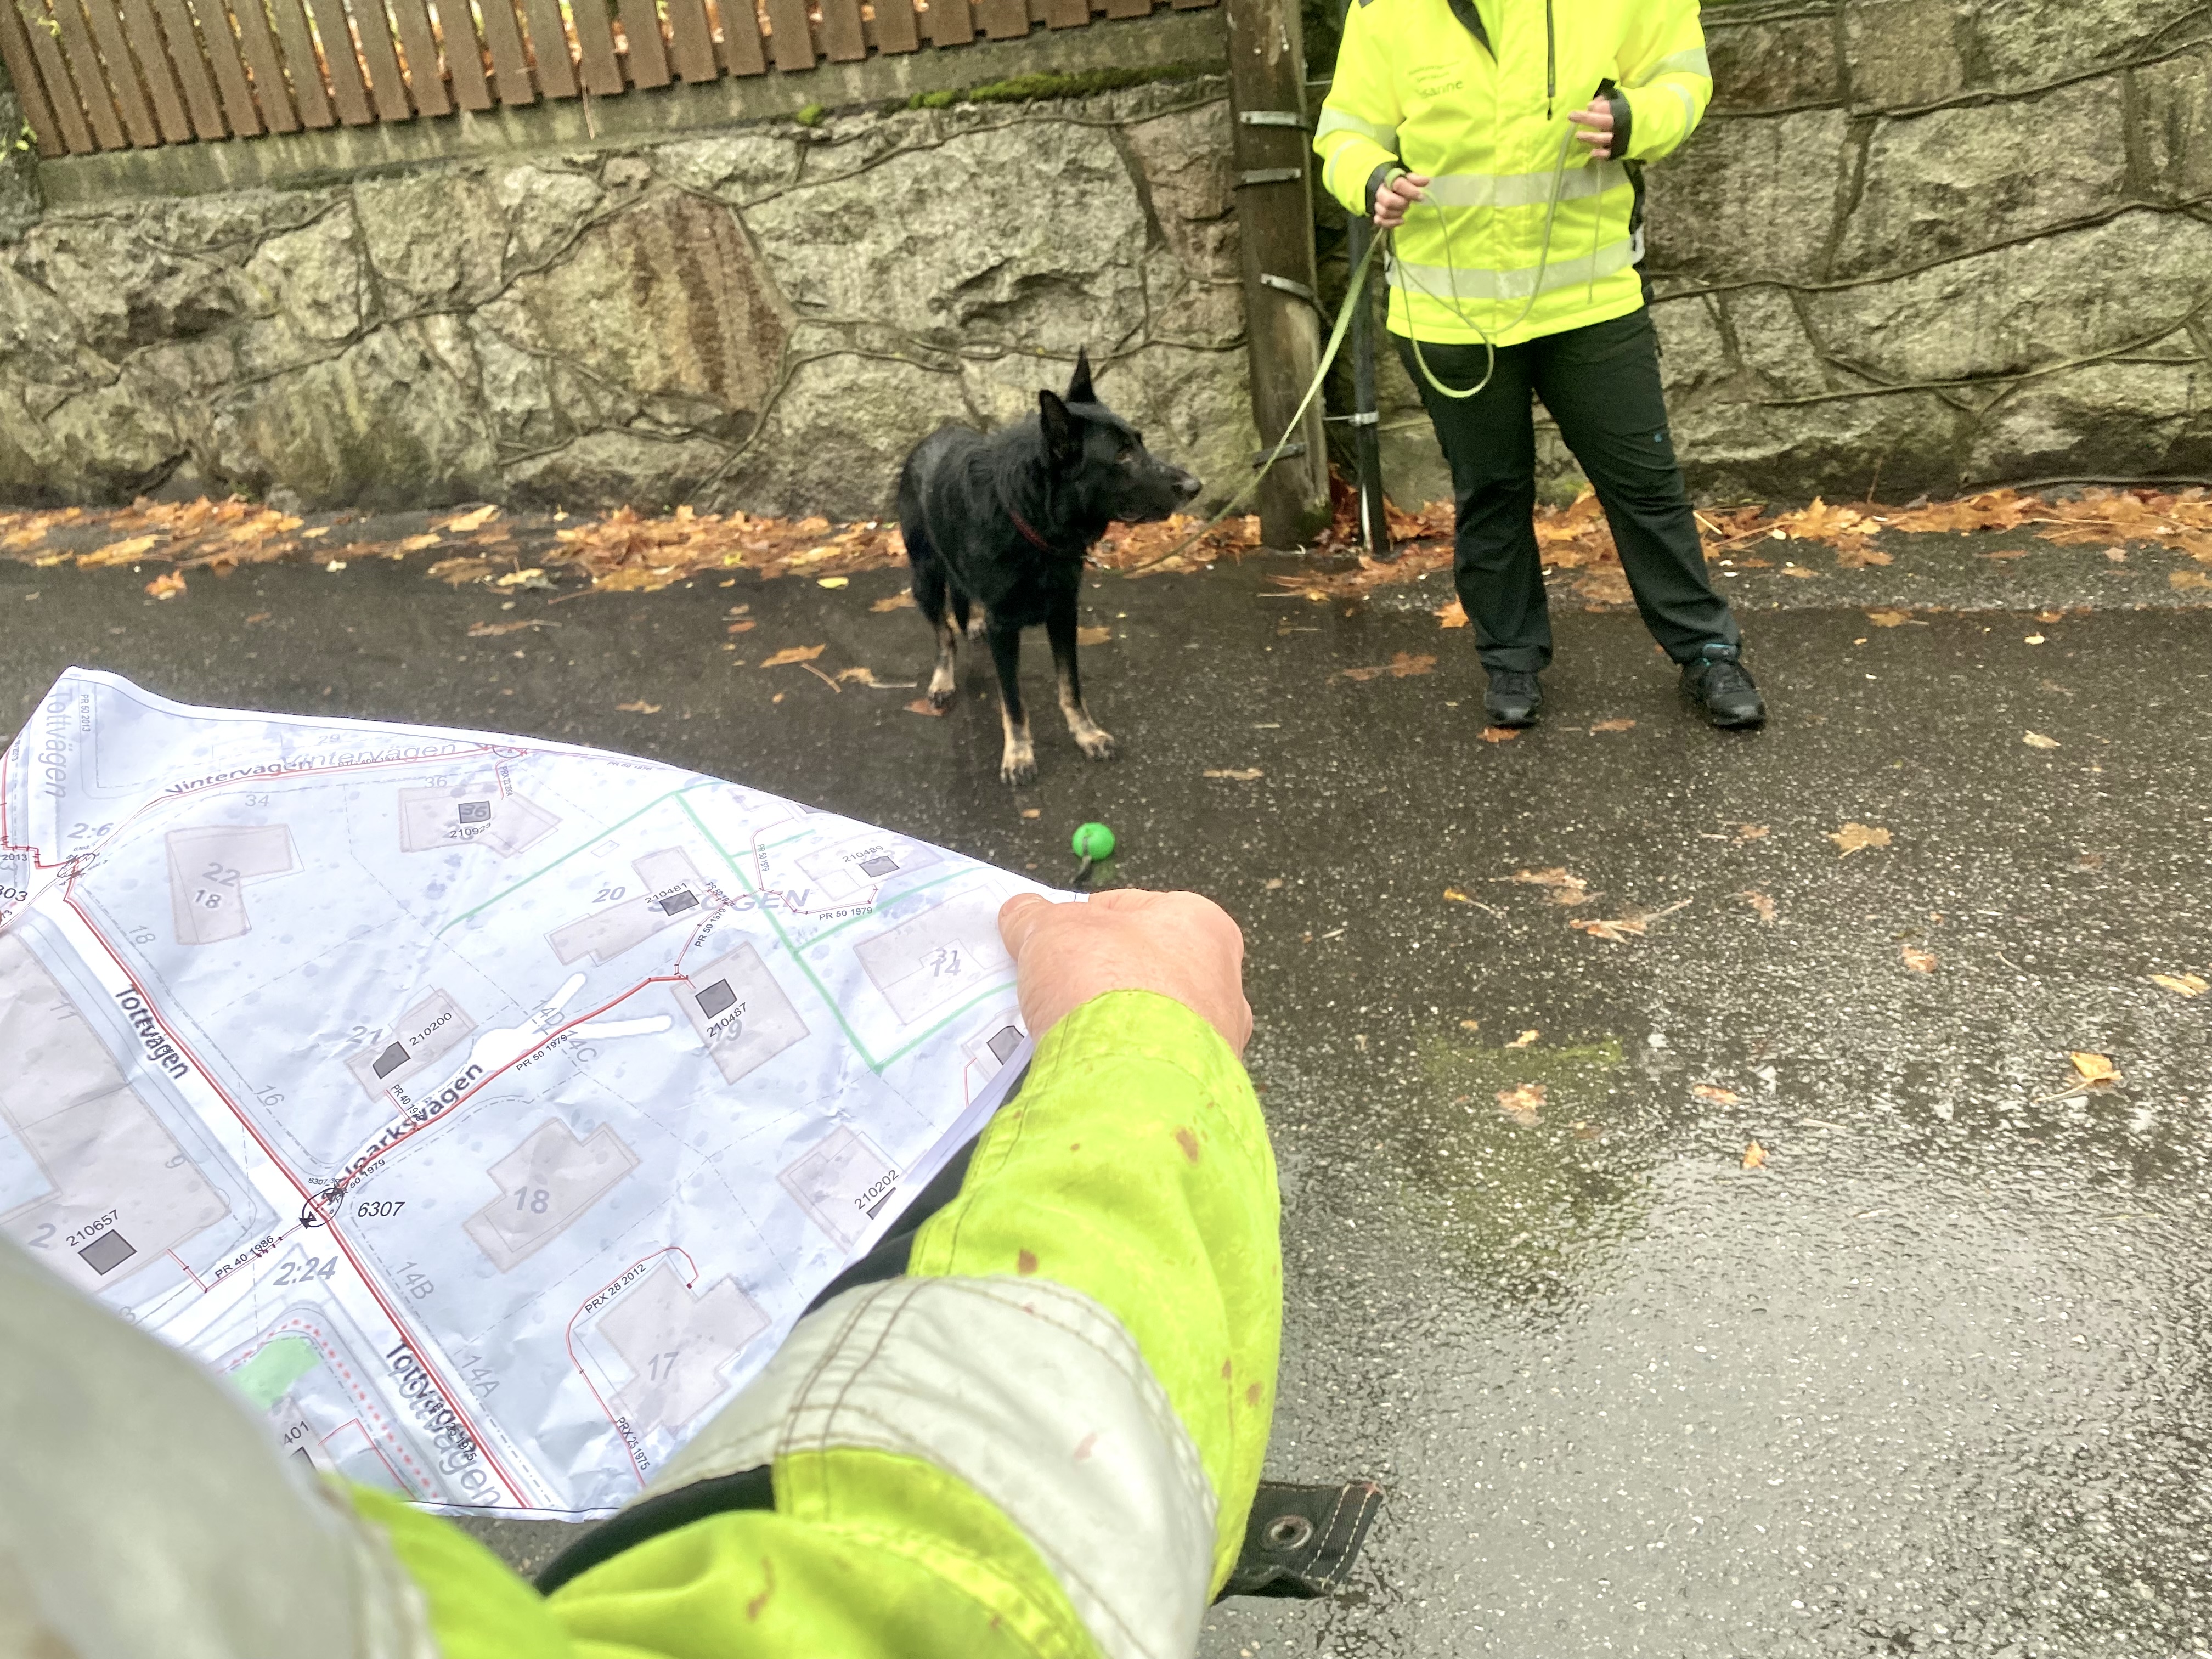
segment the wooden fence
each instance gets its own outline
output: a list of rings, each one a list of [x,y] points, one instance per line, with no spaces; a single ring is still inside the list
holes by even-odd
[[[822,59],[840,62],[1025,36],[1038,23],[1056,30],[1148,15],[1160,0],[0,0],[0,52],[44,157],[429,118],[722,78],[812,70]],[[1205,9],[1218,0],[1164,0],[1175,9]]]

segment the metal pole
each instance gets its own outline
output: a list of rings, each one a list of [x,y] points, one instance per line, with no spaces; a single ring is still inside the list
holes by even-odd
[[[1350,418],[1354,429],[1360,538],[1365,556],[1381,562],[1394,558],[1388,526],[1379,449],[1379,416],[1376,410],[1375,343],[1371,307],[1364,295],[1350,326],[1354,373],[1354,410]],[[1364,215],[1347,215],[1347,255],[1352,270],[1366,257],[1375,228]]]

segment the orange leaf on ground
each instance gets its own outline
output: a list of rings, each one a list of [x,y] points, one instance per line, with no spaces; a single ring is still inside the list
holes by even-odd
[[[1857,851],[1869,848],[1887,848],[1891,844],[1892,837],[1889,830],[1848,821],[1837,832],[1829,832],[1826,836],[1840,848],[1839,857],[1846,857]]]
[[[165,601],[174,599],[185,592],[186,583],[184,576],[172,570],[157,576],[145,585],[144,591],[158,600]]]
[[[1525,869],[1517,870],[1511,879],[1515,884],[1543,886],[1555,902],[1565,906],[1573,906],[1585,902],[1589,896],[1587,881],[1571,874],[1562,866],[1534,871]]]
[[[1767,825],[1741,822],[1735,826],[1735,841],[1738,845],[1765,838],[1770,832]]]
[[[141,558],[163,538],[159,534],[149,534],[112,543],[80,556],[77,560],[78,567],[86,568],[100,568],[131,562]]]
[[[1721,1085],[1702,1083],[1693,1085],[1692,1091],[1694,1097],[1710,1103],[1722,1105],[1735,1105],[1741,1103],[1741,1097],[1735,1092]]]
[[[2193,974],[2173,975],[2154,972],[2148,976],[2151,982],[2178,995],[2186,998],[2192,998],[2201,995],[2212,988],[2203,978]]]
[[[2029,730],[2024,734],[2023,741],[2026,745],[2040,750],[2054,750],[2061,746],[2058,741],[2045,735]]]
[[[1748,1143],[1742,1157],[1742,1167],[1746,1169],[1756,1169],[1764,1167],[1767,1161],[1768,1154],[1765,1149],[1756,1140]]]
[[[2176,591],[2212,590],[2212,575],[2200,570],[2178,570],[2171,573],[2168,579],[2170,586]]]
[[[1100,645],[1109,641],[1115,636],[1111,626],[1095,626],[1079,627],[1077,632],[1078,643],[1083,645]]]
[[[2069,1053],[2069,1057],[2076,1073],[2083,1080],[2093,1084],[2112,1081],[2119,1076],[2118,1070],[2110,1056],[2099,1053],[2078,1051]]]
[[[1836,562],[1840,568],[1856,568],[1875,566],[1887,566],[1893,562],[1893,555],[1869,545],[1857,544],[1845,547],[1838,552]]]
[[[1591,734],[1622,732],[1634,728],[1638,723],[1635,720],[1627,718],[1613,718],[1595,723],[1588,728]]]
[[[617,711],[645,714],[651,714],[659,713],[663,706],[641,700],[617,705]]]
[[[499,514],[501,509],[495,505],[486,505],[448,520],[441,527],[446,532],[459,534],[468,533],[479,529]]]
[[[1505,1044],[1506,1048],[1526,1049],[1536,1041],[1540,1033],[1535,1029],[1528,1029],[1522,1031],[1516,1038]]]
[[[1470,625],[1462,601],[1455,598],[1436,611],[1441,629],[1462,629]]]
[[[1895,609],[1869,610],[1865,613],[1869,620],[1878,627],[1891,628],[1900,626],[1912,619],[1909,611]]]
[[[1577,919],[1571,921],[1570,927],[1595,938],[1613,942],[1626,942],[1629,938],[1644,936],[1647,930],[1647,923],[1643,920],[1623,918],[1613,920],[1591,920]]]
[[[1777,921],[1775,900],[1765,892],[1754,889],[1744,890],[1733,896],[1749,905],[1761,923],[1772,924]]]
[[[1520,729],[1494,726],[1486,726],[1478,735],[1482,741],[1494,744],[1511,742],[1520,735]]]
[[[1496,1099],[1500,1110],[1511,1121],[1522,1127],[1535,1127],[1540,1121],[1539,1109],[1545,1102],[1547,1086],[1540,1084],[1525,1084],[1510,1090],[1497,1091]]]
[[[926,696],[911,701],[905,708],[908,712],[932,717],[940,717],[947,711],[933,705]]]
[[[810,647],[786,647],[763,660],[759,665],[763,668],[810,663],[821,656],[827,646],[818,644]]]
[[[1455,888],[1447,887],[1443,893],[1443,898],[1448,901],[1470,904],[1475,902],[1467,894]]]
[[[1395,654],[1389,669],[1394,678],[1407,678],[1429,674],[1433,669],[1437,658],[1432,654],[1419,654],[1400,652]]]
[[[733,635],[742,634],[751,630],[757,626],[757,619],[742,618],[726,624],[726,632]]]
[[[872,612],[882,613],[906,608],[915,608],[915,602],[909,590],[902,591],[872,602],[870,609]]]
[[[1909,969],[1923,974],[1933,974],[1938,963],[1938,958],[1935,954],[1923,948],[1909,945],[1901,946],[1901,960]]]

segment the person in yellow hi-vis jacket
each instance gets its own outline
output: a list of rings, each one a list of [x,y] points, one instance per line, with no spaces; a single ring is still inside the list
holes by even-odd
[[[801,1320],[768,1366],[623,1513],[588,1535],[543,1595],[459,1530],[389,1496],[306,1474],[222,1383],[0,1243],[0,1655],[95,1655],[114,1659],[731,1659],[759,1655],[845,1659],[1184,1659],[1241,1548],[1271,1424],[1282,1306],[1277,1183],[1266,1129],[1239,1057],[1252,1023],[1241,987],[1242,937],[1224,912],[1196,896],[1108,891],[1081,905],[1018,896],[1000,915],[1037,1053],[1024,1085],[977,1140],[955,1194],[914,1230],[903,1269],[834,1291]]]
[[[1741,660],[1739,629],[1707,577],[1691,504],[1671,444],[1642,277],[1641,167],[1680,146],[1704,114],[1712,88],[1695,0],[1352,0],[1315,143],[1329,191],[1390,234],[1388,326],[1428,410],[1453,476],[1456,505],[1455,583],[1490,676],[1485,709],[1494,725],[1524,726],[1536,719],[1553,646],[1536,538],[1531,392],[1540,397],[1597,492],[1645,624],[1683,671],[1684,688],[1716,726],[1758,726],[1765,707]]]

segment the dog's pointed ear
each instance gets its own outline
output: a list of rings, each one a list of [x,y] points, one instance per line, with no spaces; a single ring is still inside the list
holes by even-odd
[[[1083,441],[1080,419],[1073,414],[1066,402],[1048,389],[1038,393],[1041,421],[1048,466],[1054,473],[1072,471],[1080,459]]]
[[[1079,348],[1077,362],[1066,398],[1068,403],[1094,403],[1097,400],[1092,386],[1091,371],[1087,355],[1087,348]]]

